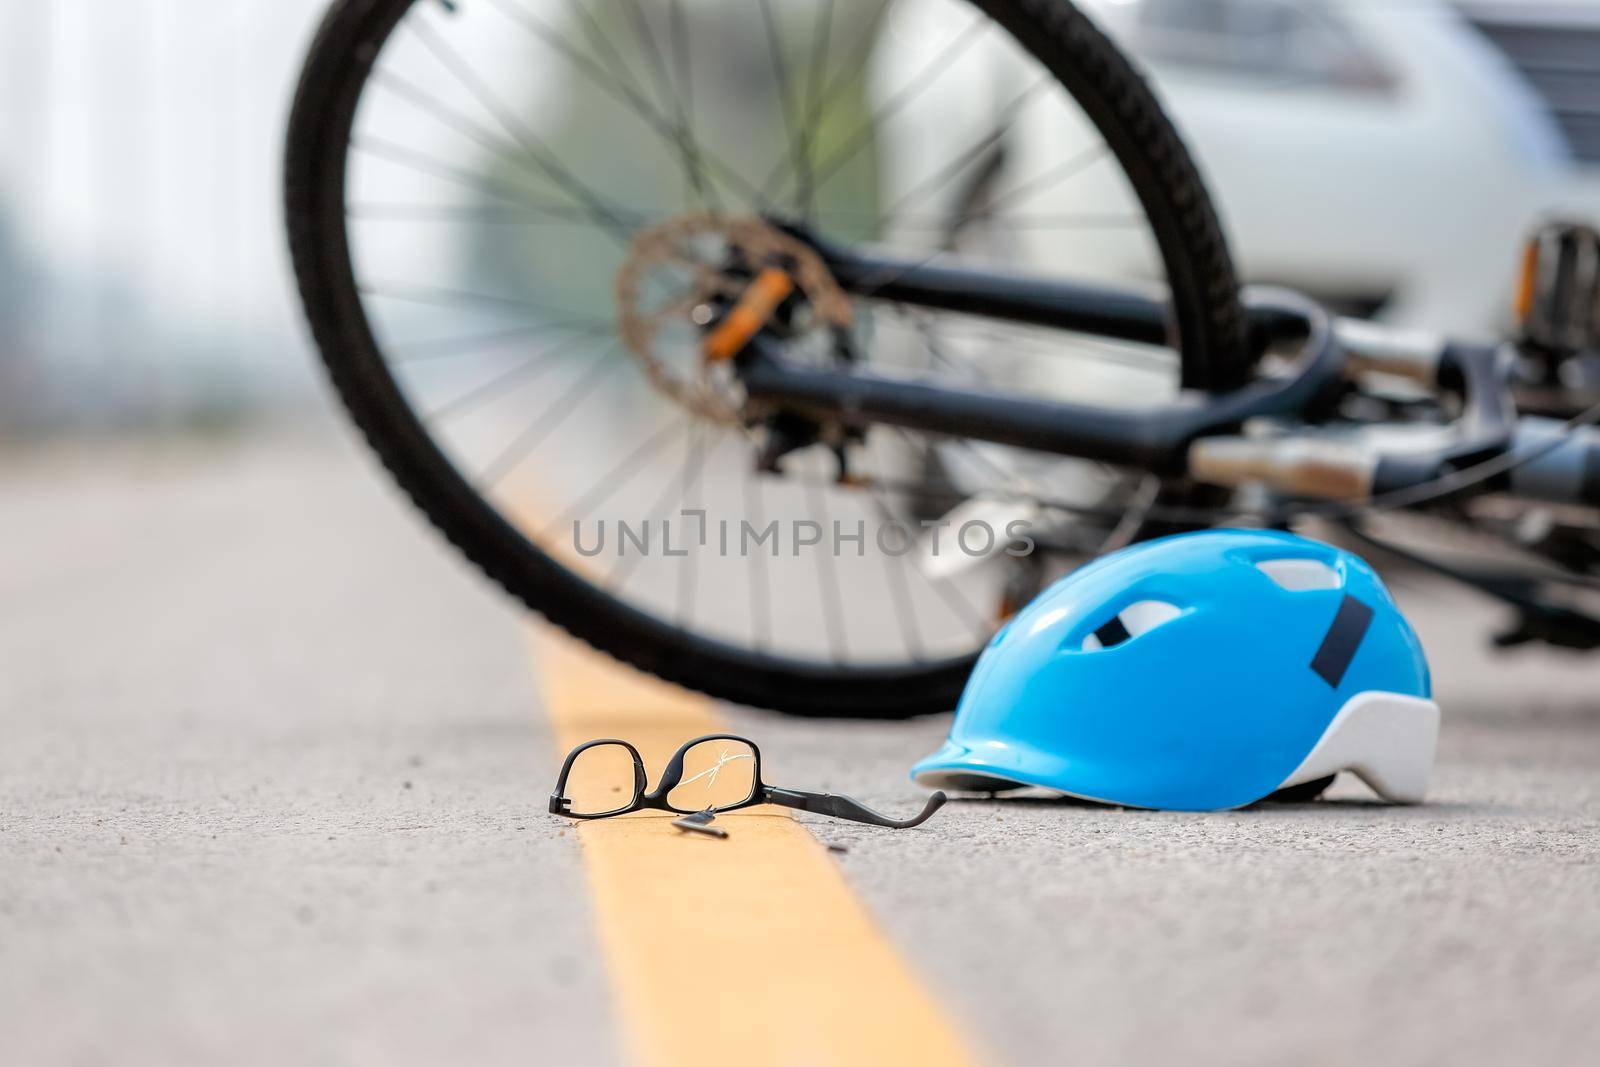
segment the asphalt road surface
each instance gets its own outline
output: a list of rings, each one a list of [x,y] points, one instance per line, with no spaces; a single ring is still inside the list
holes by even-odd
[[[416,521],[348,438],[314,433],[261,440],[84,446],[0,459],[0,1064],[617,1063],[616,1018],[575,837],[542,810],[557,756],[541,710],[522,617]],[[1537,650],[1493,657],[1483,649],[1497,612],[1459,590],[1408,583],[1401,595],[1431,652],[1446,722],[1431,804],[1407,810],[1376,805],[1353,783],[1328,802],[1215,815],[1137,813],[1047,801],[961,801],[918,832],[889,833],[806,817],[893,944],[994,1063],[1440,1064],[1585,1062],[1600,1039],[1600,663]],[[763,743],[770,781],[842,792],[897,811],[917,803],[904,770],[939,741],[947,721],[822,725],[729,708],[727,720]]]

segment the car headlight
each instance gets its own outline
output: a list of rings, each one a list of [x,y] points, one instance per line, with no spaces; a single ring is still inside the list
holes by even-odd
[[[1109,5],[1127,47],[1152,66],[1211,74],[1252,82],[1262,87],[1315,86],[1356,92],[1387,93],[1397,88],[1398,78],[1389,66],[1369,49],[1359,33],[1324,7],[1293,0],[1101,0]]]

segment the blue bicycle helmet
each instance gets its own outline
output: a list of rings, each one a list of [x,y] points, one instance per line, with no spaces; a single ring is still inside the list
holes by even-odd
[[[960,702],[948,742],[913,768],[913,779],[924,786],[981,791],[1036,785],[1084,799],[1142,808],[1212,811],[1245,806],[1286,788],[1351,770],[1387,800],[1411,804],[1422,799],[1432,767],[1439,717],[1421,644],[1372,567],[1347,551],[1291,534],[1267,531],[1217,530],[1170,537],[1132,547],[1085,566],[1048,589],[1006,625],[981,655]]]

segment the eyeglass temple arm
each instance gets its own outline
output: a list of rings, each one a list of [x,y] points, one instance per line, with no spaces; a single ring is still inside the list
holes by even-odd
[[[902,829],[915,827],[923,823],[945,804],[947,797],[941,790],[931,794],[922,812],[911,819],[897,820],[878,813],[847,796],[799,791],[766,786],[763,797],[765,802],[810,812],[888,828]]]

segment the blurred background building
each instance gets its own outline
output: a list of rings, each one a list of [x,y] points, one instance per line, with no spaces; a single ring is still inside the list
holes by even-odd
[[[231,421],[243,413],[306,398],[309,381],[296,309],[290,300],[278,197],[281,134],[298,59],[318,16],[319,0],[240,0],[212,5],[180,0],[54,0],[0,4],[5,93],[0,111],[0,421],[9,435],[58,425],[109,426]]]
[[[10,436],[56,427],[215,424],[304,403],[315,387],[286,264],[278,192],[281,135],[299,61],[323,6],[322,0],[118,0],[13,0],[0,6],[5,95],[0,105],[0,432]],[[1248,274],[1306,286],[1359,312],[1405,306],[1406,286],[1436,265],[1487,257],[1536,211],[1600,214],[1600,6],[1595,0],[1461,3],[1406,0],[1088,0],[1156,72],[1212,176]],[[1512,204],[1480,245],[1449,231],[1468,204],[1458,194],[1467,186]],[[1420,83],[1446,95],[1431,102],[1428,153],[1409,163],[1395,156],[1399,145],[1417,146],[1416,127],[1390,121],[1412,102],[1398,87]],[[1486,153],[1519,153],[1514,170],[1532,178],[1489,187],[1461,168]],[[1500,273],[1479,281],[1448,274],[1451,289],[1482,305]],[[1413,301],[1411,317],[1439,316],[1448,300]],[[1352,226],[1353,205],[1366,205],[1372,225]],[[1255,156],[1244,129],[1277,154]]]

